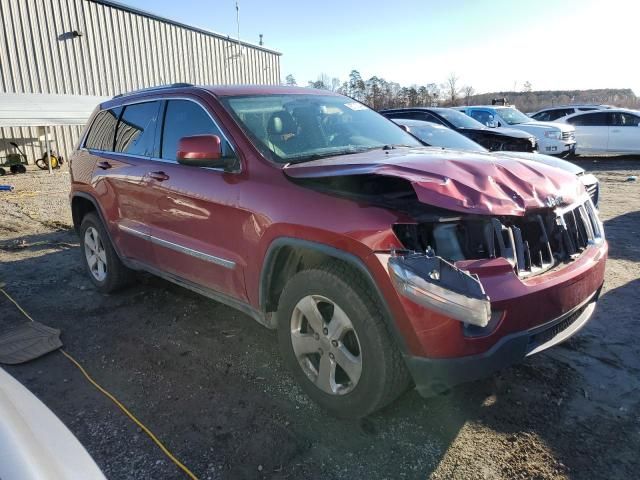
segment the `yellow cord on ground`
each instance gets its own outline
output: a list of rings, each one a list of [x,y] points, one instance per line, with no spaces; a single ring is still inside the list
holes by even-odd
[[[78,361],[63,349],[59,351],[75,365],[89,382],[100,392],[108,398],[126,415],[140,428],[144,431],[147,435],[173,463],[185,473],[191,480],[199,480],[188,468],[173,455],[155,435],[122,404],[116,397],[101,386],[91,377]],[[33,318],[1,287],[0,290],[20,311],[25,317],[34,322]]]

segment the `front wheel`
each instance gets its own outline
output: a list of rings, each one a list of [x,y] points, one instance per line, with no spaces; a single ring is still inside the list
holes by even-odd
[[[316,402],[335,416],[345,418],[359,418],[374,412],[391,402],[405,390],[409,382],[409,377],[403,360],[387,328],[379,303],[360,275],[344,265],[337,263],[310,270],[303,270],[290,279],[281,295],[278,312],[278,334],[281,351],[285,362],[304,391]]]

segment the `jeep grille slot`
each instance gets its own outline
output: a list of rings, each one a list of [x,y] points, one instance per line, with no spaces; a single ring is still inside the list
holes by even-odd
[[[565,208],[544,210],[521,217],[483,217],[477,216],[463,217],[456,220],[430,223],[395,225],[395,232],[406,248],[419,252],[424,252],[431,248],[438,255],[451,262],[465,260],[502,257],[512,264],[517,275],[524,278],[540,274],[563,263],[573,261],[592,244],[602,240],[602,231],[595,209],[590,199],[583,203]]]

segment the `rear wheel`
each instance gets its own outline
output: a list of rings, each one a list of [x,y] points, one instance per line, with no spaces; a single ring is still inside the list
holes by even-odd
[[[2,176],[6,175],[6,171],[5,169],[0,167],[0,176]]]
[[[287,283],[280,299],[278,313],[278,334],[281,351],[285,362],[300,385],[311,398],[335,416],[347,418],[363,417],[387,405],[405,390],[409,382],[409,377],[403,360],[388,330],[378,301],[360,276],[345,265],[335,263],[317,269],[300,271]]]
[[[109,293],[117,290],[129,284],[133,276],[133,272],[122,264],[115,251],[104,227],[98,216],[93,212],[88,214],[83,218],[80,228],[80,234],[83,262],[91,280],[98,290],[104,293]]]

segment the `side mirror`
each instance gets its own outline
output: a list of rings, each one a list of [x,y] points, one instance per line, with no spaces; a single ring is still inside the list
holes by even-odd
[[[235,157],[223,157],[222,150],[221,140],[219,136],[206,134],[208,135],[198,135],[183,137],[178,141],[177,162],[183,165],[204,167],[217,168],[221,168],[227,171],[232,170],[236,163]]]

